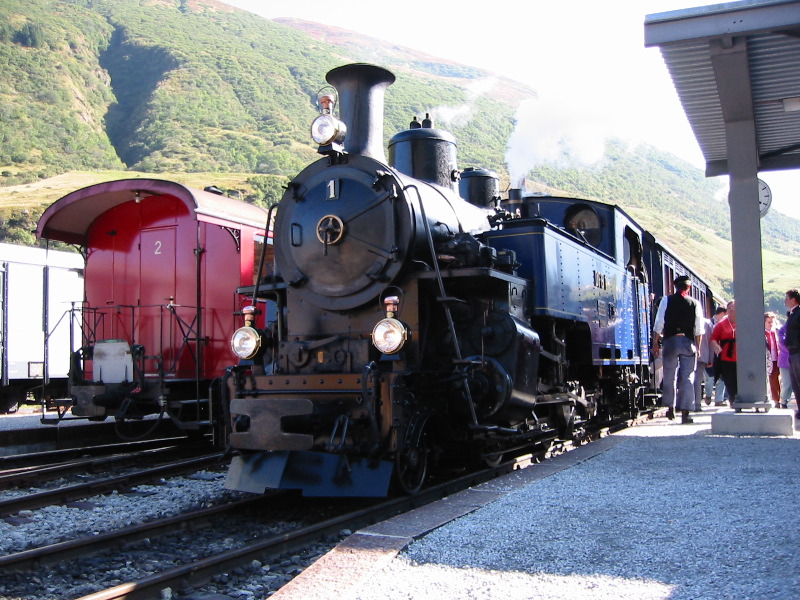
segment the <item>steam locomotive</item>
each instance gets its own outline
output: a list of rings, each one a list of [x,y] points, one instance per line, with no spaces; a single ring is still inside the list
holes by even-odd
[[[657,399],[649,353],[651,308],[655,297],[671,292],[672,275],[692,272],[617,206],[586,200],[531,195],[515,189],[501,199],[497,174],[485,169],[458,170],[455,138],[426,119],[395,135],[388,144],[388,161],[383,150],[383,100],[394,74],[374,65],[358,64],[335,68],[326,77],[332,88],[319,94],[320,113],[310,130],[322,156],[292,180],[280,202],[273,233],[274,269],[254,285],[237,290],[253,299],[230,343],[241,361],[224,375],[222,409],[234,455],[226,483],[229,488],[261,493],[267,488],[298,488],[307,496],[383,496],[395,487],[410,494],[422,488],[434,468],[457,456],[496,464],[506,452],[580,435],[590,423],[640,412]],[[712,295],[706,284],[692,275],[708,312]],[[659,269],[659,289],[652,287],[651,269]]]

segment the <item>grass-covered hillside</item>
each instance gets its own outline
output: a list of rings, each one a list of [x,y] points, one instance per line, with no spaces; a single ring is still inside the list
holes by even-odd
[[[308,124],[316,113],[312,102],[330,68],[355,60],[344,47],[339,53],[303,32],[211,0],[4,0],[0,5],[0,59],[5,81],[0,93],[0,184],[22,183],[76,169],[127,168],[140,171],[237,172],[283,175],[297,171],[316,155],[308,139]],[[417,60],[417,65],[386,65],[403,70],[387,102],[387,135],[406,126],[412,116],[443,104],[465,103],[467,81],[486,74],[466,67],[441,64],[438,70]],[[499,137],[473,150],[476,159],[502,160],[504,138],[512,128],[515,103],[490,99],[467,128],[480,128]]]

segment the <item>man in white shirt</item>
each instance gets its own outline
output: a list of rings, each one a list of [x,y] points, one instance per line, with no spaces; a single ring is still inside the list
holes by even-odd
[[[674,282],[676,293],[661,299],[655,320],[652,352],[655,358],[662,354],[663,369],[662,392],[662,405],[667,406],[667,415],[670,420],[674,419],[676,405],[682,414],[682,424],[692,423],[689,413],[694,407],[694,375],[698,350],[704,331],[704,319],[700,303],[690,295],[691,287],[691,280],[687,275],[676,277]],[[663,338],[663,348],[658,345]]]

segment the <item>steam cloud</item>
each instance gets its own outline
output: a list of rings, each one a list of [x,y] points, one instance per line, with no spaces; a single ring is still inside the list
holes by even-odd
[[[505,158],[508,166],[511,184],[516,185],[524,179],[531,169],[543,164],[565,166],[578,164],[589,165],[596,163],[603,157],[605,150],[605,135],[598,123],[600,118],[584,108],[578,107],[573,110],[562,101],[546,101],[538,98],[523,101],[519,107],[515,118],[516,126],[509,139]]]
[[[509,139],[505,157],[512,186],[519,184],[534,167],[544,164],[551,164],[559,166],[596,164],[604,155],[606,134],[600,124],[605,121],[602,115],[587,102],[578,105],[562,98],[546,100],[539,98],[532,98],[521,102],[515,117],[515,128]],[[498,82],[497,78],[476,79],[466,88],[467,98],[463,104],[454,106],[442,105],[431,110],[430,115],[435,121],[449,127],[466,125],[473,116],[475,100],[491,91]]]
[[[473,80],[466,88],[467,99],[465,103],[457,106],[450,106],[444,105],[436,107],[429,112],[436,121],[440,121],[449,126],[465,126],[473,116],[473,105],[475,100],[491,91],[498,82],[497,78],[486,78]]]

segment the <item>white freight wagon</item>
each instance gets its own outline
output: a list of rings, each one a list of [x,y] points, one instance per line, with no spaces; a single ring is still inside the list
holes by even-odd
[[[12,411],[22,402],[35,402],[66,396],[71,351],[80,346],[80,331],[78,325],[71,322],[72,309],[80,309],[84,296],[84,260],[82,254],[0,243],[0,412]]]

